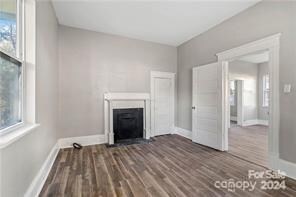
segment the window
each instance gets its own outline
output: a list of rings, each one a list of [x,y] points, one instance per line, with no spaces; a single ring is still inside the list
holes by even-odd
[[[21,122],[21,96],[22,87],[21,70],[21,63],[12,59],[7,55],[1,53],[0,56],[0,108],[0,118],[1,120],[0,125],[0,129],[3,129],[18,123]]]
[[[269,105],[269,87],[270,89],[269,82],[269,75],[264,75],[263,78],[262,83],[263,81],[263,97],[262,106],[264,107],[268,107]]]
[[[20,43],[20,39],[22,36],[21,26],[20,23],[22,14],[22,10],[20,5],[21,1],[19,0],[5,0],[0,2],[0,133],[9,127],[10,127],[22,122],[22,93],[23,89],[22,72],[23,69],[22,62],[20,59],[21,54],[20,51],[21,48]]]
[[[18,9],[18,4],[17,0],[5,0],[0,2],[0,48],[7,53],[17,56],[18,39],[17,36],[17,27],[18,19],[17,21],[18,15],[17,11]]]
[[[230,106],[235,106],[236,104],[236,85],[235,81],[230,81]]]

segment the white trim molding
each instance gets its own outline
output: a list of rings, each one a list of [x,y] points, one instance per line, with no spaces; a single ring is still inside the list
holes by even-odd
[[[104,99],[107,100],[150,100],[150,94],[146,93],[105,93],[104,95]]]
[[[269,158],[269,162],[271,165],[271,169],[275,170],[279,170],[284,173],[284,175],[291,178],[296,180],[296,164],[286,160],[279,158],[279,155],[275,155],[271,154],[271,156]]]
[[[262,125],[267,126],[269,125],[268,120],[264,120],[258,119],[257,122],[258,125]]]
[[[39,124],[21,124],[19,127],[13,128],[15,130],[12,130],[2,135],[0,135],[0,149],[4,148],[16,141],[20,139],[24,136],[28,134],[33,131],[41,125]]]
[[[247,120],[243,121],[242,125],[243,127],[247,126],[251,126],[259,124],[258,123],[257,119],[252,119],[254,120]]]
[[[280,158],[279,157],[278,164],[278,169],[282,171],[286,174],[286,176],[296,180],[296,164],[282,159]]]
[[[96,135],[86,136],[74,137],[66,138],[62,138],[58,140],[58,145],[60,149],[73,147],[73,143],[78,143],[84,146],[94,145],[107,143],[107,140],[105,135],[103,134],[101,135]]]
[[[271,86],[270,91],[271,102],[269,106],[270,115],[269,115],[268,150],[269,156],[271,159],[272,155],[279,155],[279,122],[280,118],[279,103],[279,58],[280,40],[281,34],[279,33],[247,44],[245,44],[239,47],[228,50],[217,54],[219,66],[219,73],[222,73],[218,76],[222,86],[219,94],[221,98],[219,114],[218,115],[221,127],[223,150],[228,150],[228,130],[229,104],[228,97],[229,93],[228,88],[228,62],[229,62],[247,55],[258,52],[265,51],[269,51],[269,63],[270,85]],[[270,162],[268,167],[272,167],[273,164]]]
[[[247,54],[250,54],[259,51],[263,51],[267,49],[275,47],[279,47],[280,43],[281,32],[262,39],[256,40],[258,41],[251,42],[235,48],[229,50],[223,51],[225,52],[217,53],[216,55],[218,58],[218,60],[234,60],[238,57],[241,57]]]
[[[186,138],[192,140],[192,131],[178,127],[175,127],[173,134],[176,134]]]
[[[105,144],[107,140],[106,139],[105,135],[103,134],[104,135],[100,135],[82,136],[78,137],[64,138],[58,139],[57,143],[54,146],[51,150],[48,156],[44,162],[42,166],[35,177],[24,195],[26,197],[37,197],[41,191],[43,187],[56,158],[60,149],[66,148],[70,148],[74,142],[76,142],[84,146],[92,145]]]
[[[257,125],[261,125],[268,126],[268,120],[252,119],[254,120],[247,120],[242,123],[242,126],[248,126]]]
[[[50,152],[48,156],[44,162],[41,168],[31,183],[29,187],[24,195],[24,197],[38,197],[48,176],[51,169],[58,154],[59,150],[59,148],[58,143],[56,143]]]

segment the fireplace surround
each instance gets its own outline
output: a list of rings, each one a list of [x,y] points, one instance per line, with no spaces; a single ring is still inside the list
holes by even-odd
[[[142,138],[146,139],[150,139],[150,127],[151,129],[150,120],[150,94],[146,93],[105,93],[104,96],[104,124],[105,134],[108,144],[110,145],[114,144],[114,123],[113,125],[114,119],[114,110],[135,109],[142,109],[143,113],[142,112],[143,124],[142,123],[143,130],[143,134]]]

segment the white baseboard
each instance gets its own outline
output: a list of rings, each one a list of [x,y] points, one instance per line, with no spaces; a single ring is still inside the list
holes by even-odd
[[[189,139],[192,140],[192,132],[190,130],[182,129],[184,128],[175,127],[175,129],[173,133]]]
[[[44,162],[41,168],[33,180],[26,192],[24,196],[27,197],[37,197],[41,191],[46,180],[55,160],[58,153],[60,149],[65,148],[71,147],[74,142],[80,143],[81,145],[85,146],[89,145],[102,144],[106,143],[106,139],[105,135],[94,135],[90,136],[86,136],[69,138],[60,138],[52,149],[47,158]]]
[[[87,146],[92,145],[108,143],[107,142],[106,136],[102,134],[103,135],[96,135],[86,136],[76,137],[66,138],[62,138],[58,140],[59,148],[67,148],[72,147],[72,144],[76,142],[77,143],[81,144],[83,146]]]
[[[243,121],[242,126],[248,126],[257,125],[258,123],[257,119],[253,119],[255,120],[249,120]]]
[[[257,120],[259,125],[263,125],[268,126],[268,120],[261,120],[259,119]]]
[[[48,156],[43,164],[41,168],[33,180],[29,187],[24,196],[27,197],[37,197],[41,191],[44,184],[53,165],[59,151],[59,147],[57,142],[50,152]]]
[[[280,171],[285,173],[285,176],[296,180],[296,164],[285,160],[280,158],[277,156],[269,155],[270,159],[270,164],[272,169],[275,170],[280,170]]]
[[[259,125],[263,125],[268,126],[268,120],[263,120],[255,119],[253,120],[248,120],[243,122],[242,125],[242,126],[246,126]]]
[[[296,164],[282,159],[279,159],[278,166],[279,164],[279,169],[287,174],[285,175],[291,178],[296,180]]]

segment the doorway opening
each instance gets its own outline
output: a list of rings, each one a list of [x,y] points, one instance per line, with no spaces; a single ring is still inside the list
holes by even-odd
[[[229,103],[229,117],[228,136],[229,148],[228,152],[231,154],[262,166],[267,167],[268,165],[268,137],[269,95],[269,52],[267,51],[256,52],[256,53],[237,58],[228,63]]]
[[[220,75],[218,75],[219,79],[222,83],[218,83],[219,87],[219,98],[221,99],[221,103],[219,103],[221,111],[218,111],[219,123],[218,125],[221,130],[219,137],[222,137],[218,141],[219,143],[221,139],[221,151],[229,151],[229,124],[230,120],[229,109],[229,71],[229,64],[234,61],[240,59],[249,55],[253,55],[262,52],[268,52],[269,56],[268,70],[269,74],[268,78],[269,82],[268,101],[268,130],[267,134],[268,144],[268,154],[267,163],[266,167],[273,169],[278,169],[279,153],[279,123],[280,119],[279,114],[279,57],[280,39],[281,35],[280,33],[252,42],[243,45],[217,54],[218,58],[218,68]]]

